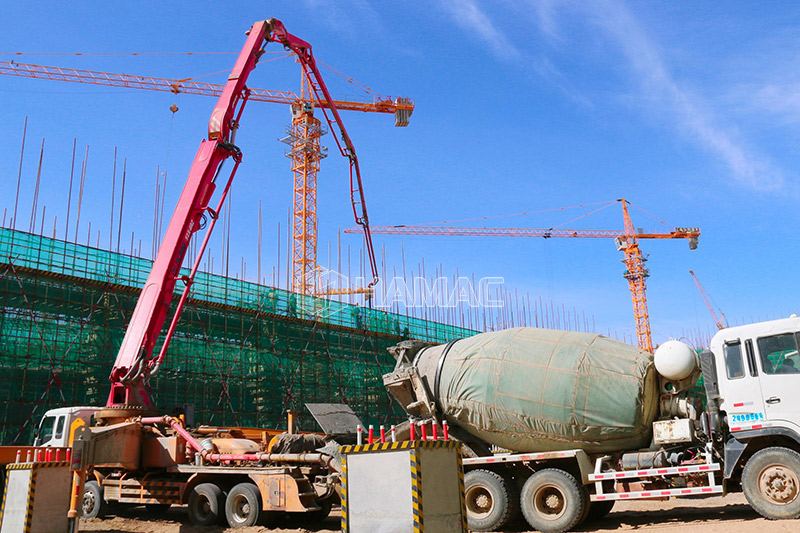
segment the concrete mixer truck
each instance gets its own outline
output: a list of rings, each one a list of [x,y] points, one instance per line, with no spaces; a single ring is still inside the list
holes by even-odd
[[[800,318],[794,317],[721,329],[712,339],[708,350],[699,354],[681,341],[667,341],[651,354],[598,335],[527,328],[485,333],[438,346],[408,340],[390,349],[397,361],[394,370],[383,377],[387,390],[412,419],[448,423],[451,436],[462,442],[467,512],[470,529],[481,531],[501,530],[521,513],[532,528],[545,532],[565,531],[609,513],[617,500],[699,497],[743,492],[753,509],[768,519],[800,518]]]

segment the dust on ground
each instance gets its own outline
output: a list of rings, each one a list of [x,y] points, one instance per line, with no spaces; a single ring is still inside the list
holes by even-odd
[[[190,523],[184,509],[180,507],[173,507],[166,512],[156,513],[150,513],[143,507],[132,507],[121,510],[116,516],[112,516],[102,519],[81,520],[79,530],[108,533],[118,532],[153,533],[275,533],[331,533],[340,531],[340,516],[336,510],[326,519],[313,524],[304,521],[302,515],[280,515],[267,526],[258,526],[238,528],[231,528],[212,526],[195,526]]]
[[[620,502],[607,517],[582,527],[579,531],[590,532],[603,532],[625,530],[654,531],[662,532],[691,530],[693,532],[712,533],[777,532],[800,532],[800,520],[769,521],[763,518],[750,508],[741,494],[727,496],[702,499],[681,499],[665,501],[638,501]],[[216,527],[199,527],[190,525],[182,508],[173,508],[161,515],[148,514],[142,507],[126,509],[117,516],[104,519],[85,520],[81,522],[80,531],[155,533],[309,533],[331,533],[339,530],[339,514],[335,510],[326,521],[315,524],[304,524],[301,517],[285,518],[268,527],[264,526],[235,529]],[[526,531],[522,528],[515,531]]]

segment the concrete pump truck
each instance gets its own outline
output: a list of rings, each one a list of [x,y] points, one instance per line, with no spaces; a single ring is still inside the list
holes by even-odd
[[[330,432],[323,435],[298,434],[274,430],[253,431],[246,428],[186,428],[183,419],[158,413],[150,392],[149,379],[162,365],[212,232],[243,156],[234,139],[250,93],[246,83],[268,43],[277,43],[295,54],[309,86],[314,105],[321,109],[340,152],[349,162],[350,199],[356,223],[363,228],[365,245],[374,277],[371,285],[378,281],[358,158],[334,101],[319,71],[309,43],[288,32],[280,20],[272,19],[254,23],[209,119],[207,137],[202,140],[150,272],[137,301],[110,375],[110,391],[105,407],[69,407],[48,411],[41,422],[36,443],[40,446],[74,446],[72,461],[78,476],[70,516],[75,520],[80,506],[84,517],[100,517],[114,504],[142,504],[157,508],[186,504],[191,522],[201,525],[224,523],[237,527],[256,524],[265,513],[294,512],[324,517],[337,500],[337,464]],[[346,405],[321,409],[336,419],[331,427],[356,428],[358,421]],[[191,238],[206,228],[194,262],[182,271]],[[171,317],[158,352],[154,351],[170,312]],[[178,282],[184,286],[176,305],[172,306]],[[233,167],[224,175],[221,168],[229,158]],[[347,442],[349,434],[338,434],[339,441]],[[324,417],[315,416],[325,432]]]

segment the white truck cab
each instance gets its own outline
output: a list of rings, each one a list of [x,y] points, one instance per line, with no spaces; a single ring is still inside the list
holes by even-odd
[[[43,447],[71,447],[76,428],[86,425],[91,425],[91,418],[100,408],[96,407],[81,406],[77,407],[65,407],[48,410],[44,415],[37,430],[33,445]]]
[[[710,348],[716,360],[720,398],[719,408],[727,414],[728,427],[734,435],[744,432],[783,430],[779,432],[800,440],[800,366],[800,317],[793,316],[788,318],[727,328],[720,331],[711,339]]]
[[[700,355],[708,405],[708,417],[713,420],[715,440],[721,447],[723,481],[728,491],[741,489],[752,507],[763,516],[770,518],[800,518],[800,393],[800,318],[793,314],[788,318],[731,327],[719,331],[711,340],[710,351]]]

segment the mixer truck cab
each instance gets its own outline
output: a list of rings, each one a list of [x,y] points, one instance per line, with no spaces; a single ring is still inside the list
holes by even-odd
[[[733,485],[740,485],[753,508],[768,518],[797,518],[800,514],[800,412],[800,318],[793,314],[788,318],[727,328],[719,331],[713,338],[709,346],[715,362],[712,372],[707,371],[708,364],[703,365],[703,378],[712,382],[706,386],[711,415],[718,409],[722,425],[724,480]],[[714,370],[718,385],[715,391]],[[707,361],[701,355],[701,364]]]
[[[800,357],[798,350],[800,335],[800,318],[794,316],[790,318],[727,328],[720,331],[711,339],[710,348],[715,358],[719,381],[720,410],[726,414],[729,427],[733,438],[749,440],[758,435],[783,436],[800,443]]]
[[[48,447],[71,447],[76,430],[83,426],[91,426],[92,417],[100,409],[96,407],[79,406],[81,407],[65,407],[48,410],[44,415],[37,429],[33,446]]]

